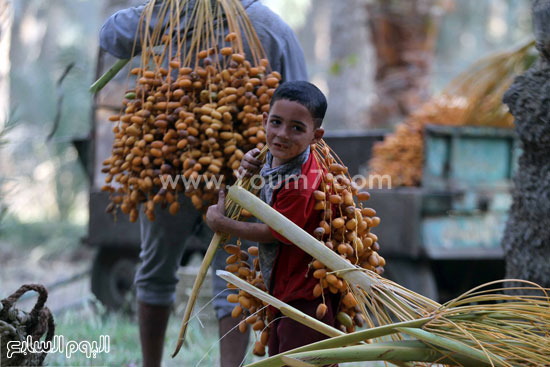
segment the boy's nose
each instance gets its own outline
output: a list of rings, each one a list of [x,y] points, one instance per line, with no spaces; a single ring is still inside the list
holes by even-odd
[[[286,134],[281,134],[277,136],[279,142],[284,143],[282,144],[287,144],[289,141],[288,135]]]
[[[285,129],[281,129],[281,131],[279,133],[279,138],[286,140],[288,140],[291,135],[291,133],[290,128],[283,128]]]

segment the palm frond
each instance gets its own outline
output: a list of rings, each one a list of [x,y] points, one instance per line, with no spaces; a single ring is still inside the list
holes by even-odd
[[[342,271],[341,276],[358,287],[363,294],[368,308],[382,315],[388,315],[404,322],[429,318],[419,329],[392,327],[393,320],[377,315],[374,320],[387,326],[387,330],[400,332],[376,338],[370,343],[386,343],[388,337],[394,336],[405,340],[404,334],[411,336],[439,352],[428,362],[443,365],[458,365],[466,359],[477,360],[480,365],[505,366],[539,366],[547,362],[550,354],[550,301],[547,290],[525,281],[517,281],[525,287],[540,290],[540,296],[521,296],[500,294],[501,288],[494,288],[495,282],[478,287],[443,305],[439,304],[383,278],[371,271],[357,268],[352,271],[347,263],[302,229],[242,188],[232,187],[229,192],[230,197],[258,218],[302,249],[335,271]],[[290,353],[285,355],[316,365],[311,353],[301,356]],[[349,355],[344,353],[341,359],[320,359],[319,364],[346,362]],[[388,356],[393,354],[380,354],[380,359],[392,361]],[[414,362],[426,362],[425,359],[408,359]],[[331,351],[323,356],[336,355]],[[265,366],[261,362],[253,366]],[[448,356],[453,362],[441,357]]]

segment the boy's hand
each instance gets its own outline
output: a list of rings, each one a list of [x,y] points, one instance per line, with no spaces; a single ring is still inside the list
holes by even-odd
[[[222,223],[225,217],[225,193],[222,189],[219,192],[219,198],[217,204],[210,206],[207,211],[206,216],[206,222],[209,227],[215,232],[222,232]]]
[[[257,172],[258,172],[262,164],[259,160],[255,158],[260,152],[259,148],[254,148],[246,153],[243,157],[240,166],[238,170],[239,177],[250,177]]]

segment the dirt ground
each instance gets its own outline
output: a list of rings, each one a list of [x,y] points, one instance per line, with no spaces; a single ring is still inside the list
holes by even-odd
[[[141,364],[140,359],[137,324],[134,319],[126,322],[124,317],[113,315],[103,320],[104,316],[99,319],[90,312],[90,305],[96,303],[91,292],[89,272],[94,256],[95,251],[82,245],[53,253],[38,247],[28,250],[21,250],[0,241],[0,299],[6,297],[25,283],[39,283],[45,285],[50,293],[46,305],[51,309],[57,324],[56,332],[66,334],[74,339],[84,339],[101,330],[112,334],[113,348],[118,352],[96,363],[107,365],[119,365],[136,366]],[[203,309],[200,313],[200,321],[193,321],[194,326],[190,328],[189,337],[193,347],[183,352],[183,361],[190,365],[216,365],[218,361],[217,325],[211,304],[202,307],[209,302],[211,297],[211,273],[203,285],[195,310]],[[167,339],[176,340],[183,311],[200,263],[200,257],[191,260],[190,265],[179,269],[178,274],[180,280],[177,291],[177,305],[169,326]],[[66,366],[78,365],[91,363],[83,358],[76,360],[67,360],[61,355],[50,355],[46,360],[49,365]],[[173,343],[167,342],[164,361],[166,367],[181,365],[182,359],[173,359],[169,357],[172,351]],[[29,311],[36,300],[35,296],[29,294],[16,305],[20,309]],[[380,367],[382,363],[364,362],[345,365],[352,367]],[[248,356],[248,362],[259,359]],[[253,347],[253,336],[249,348]]]
[[[0,243],[0,277],[1,281],[0,298],[6,297],[18,289],[21,285],[31,283],[38,283],[46,286],[49,291],[49,295],[47,304],[54,313],[63,309],[72,307],[90,297],[89,277],[85,276],[78,280],[65,284],[63,282],[75,276],[86,272],[90,268],[94,253],[92,249],[82,246],[52,255],[45,252],[42,247],[36,247],[30,250],[18,250],[6,243]],[[25,296],[26,300],[21,301],[19,307],[25,309],[32,304],[34,297]]]
[[[18,249],[0,241],[0,285],[0,299],[5,298],[18,289],[22,284],[39,283],[46,287],[49,293],[47,305],[55,315],[70,310],[81,308],[83,304],[94,298],[91,290],[89,270],[91,268],[96,250],[82,245],[54,254],[46,252],[42,247],[36,247],[29,251]],[[178,274],[180,281],[177,288],[177,304],[175,308],[176,314],[182,314],[200,263],[201,258],[192,258],[190,265],[179,269]],[[203,283],[196,310],[200,308],[210,300],[212,290],[211,285],[211,273]],[[18,307],[25,310],[30,309],[37,298],[29,293],[20,300]],[[200,317],[209,321],[213,316],[213,310],[211,306],[205,308]]]

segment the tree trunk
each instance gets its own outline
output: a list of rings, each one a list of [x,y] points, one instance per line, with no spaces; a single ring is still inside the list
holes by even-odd
[[[537,46],[541,56],[539,62],[525,73],[517,78],[504,96],[503,102],[508,105],[515,119],[516,131],[521,141],[523,151],[519,161],[519,167],[514,179],[513,202],[502,242],[506,258],[506,277],[512,279],[523,279],[537,283],[543,287],[550,288],[550,161],[549,157],[550,147],[550,105],[548,101],[550,94],[550,34],[547,25],[550,18],[550,0],[536,0],[533,9],[534,28]],[[533,291],[529,292],[510,288],[509,293],[542,293]],[[512,282],[510,286],[517,285]]]
[[[376,54],[376,72],[375,76],[376,90],[375,99],[370,112],[371,125],[382,127],[395,125],[421,106],[429,97],[429,73],[435,54],[435,43],[439,30],[439,12],[434,11],[437,2],[433,0],[421,0],[393,1],[377,0],[369,7],[370,17],[370,27]]]
[[[9,117],[9,106],[10,102],[9,93],[10,89],[9,78],[10,63],[9,56],[13,15],[11,0],[0,0],[0,149],[2,149],[3,140],[2,133],[5,133],[5,124]],[[3,175],[0,175],[0,223],[7,212],[7,207],[3,201],[7,193],[3,186],[4,182]],[[0,172],[6,172],[5,163],[5,154],[0,155]]]
[[[9,94],[10,86],[9,81],[10,61],[9,57],[10,53],[11,31],[13,19],[13,12],[11,0],[0,0],[0,129],[9,115],[9,107],[10,101]]]
[[[367,7],[369,0],[347,0],[343,1],[330,1],[331,16],[330,27],[330,62],[328,79],[329,95],[329,106],[326,119],[328,129],[344,129],[353,130],[364,129],[368,126],[369,112],[374,94],[374,74],[375,56],[368,26],[368,14]]]

